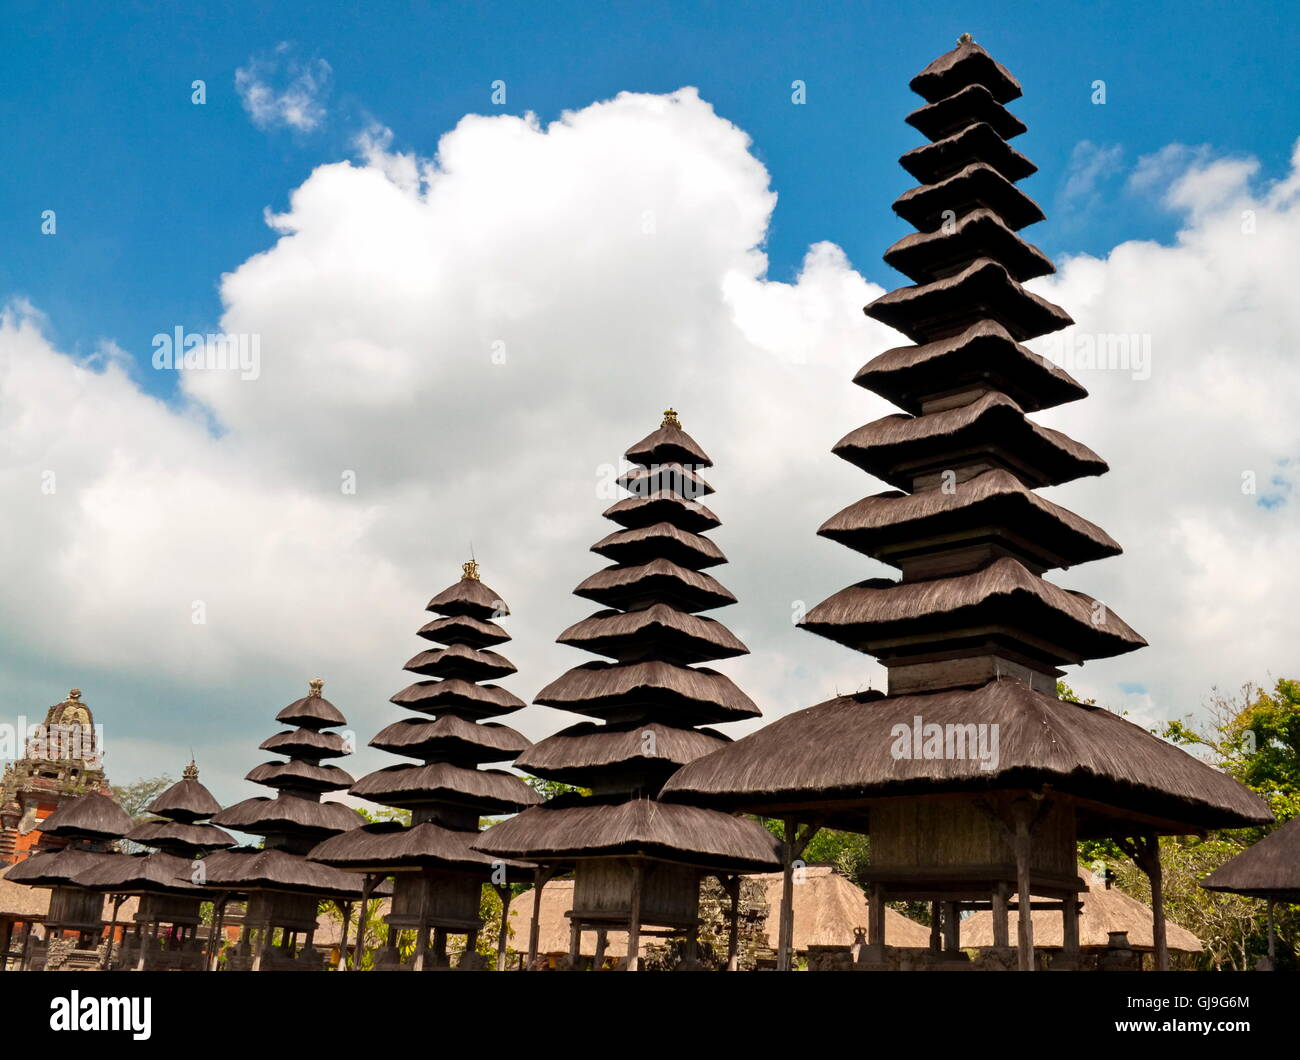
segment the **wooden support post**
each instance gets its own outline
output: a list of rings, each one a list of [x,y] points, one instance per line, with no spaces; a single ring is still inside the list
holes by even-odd
[[[447,947],[448,943],[448,929],[438,927],[433,929],[433,946],[434,966],[439,968],[446,967],[448,963]]]
[[[930,951],[937,954],[942,950],[942,904],[937,901],[930,901],[930,913],[931,919],[929,945]]]
[[[684,954],[685,961],[693,964],[698,958],[698,949],[699,921],[697,920],[690,925],[688,929],[685,943]]]
[[[868,942],[872,949],[872,957],[877,960],[883,958],[886,943],[885,930],[885,899],[883,886],[878,882],[873,882],[869,889]]]
[[[502,903],[501,921],[497,943],[496,971],[505,971],[506,956],[509,934],[509,911],[512,898],[512,892],[510,883],[492,884]]]
[[[596,930],[596,937],[595,950],[593,962],[593,970],[600,970],[604,960],[607,946],[607,929],[599,926]]]
[[[342,971],[346,968],[348,949],[348,942],[352,907],[352,903],[336,899],[335,904],[342,916],[342,924],[339,948],[339,958],[335,970]]]
[[[943,902],[944,921],[943,925],[944,949],[951,954],[960,951],[960,919],[956,902]]]
[[[1158,836],[1152,832],[1129,839],[1117,838],[1116,843],[1125,854],[1131,858],[1148,877],[1151,889],[1151,897],[1155,968],[1160,971],[1169,971],[1169,960],[1166,924],[1163,901],[1163,883]]]
[[[1030,814],[1031,808],[1027,802],[1017,802],[1013,808],[1014,822],[1014,844],[1017,873],[1018,925],[1018,965],[1020,971],[1033,971],[1035,967],[1033,944],[1032,907],[1030,872]]]
[[[1063,900],[1062,908],[1063,924],[1063,955],[1071,962],[1077,962],[1080,944],[1079,933],[1079,902],[1076,895],[1070,895]]]
[[[530,924],[529,944],[527,957],[526,970],[532,970],[538,955],[540,924],[539,919],[543,888],[549,876],[544,866],[538,864],[534,871],[533,905]]]
[[[738,937],[739,903],[742,879],[739,875],[735,875],[724,885],[729,896],[728,935],[727,971],[738,971]]]
[[[361,899],[358,911],[357,931],[354,955],[350,970],[357,971],[362,970],[367,922],[369,917],[369,900],[374,888],[380,880],[379,875],[367,873],[363,875]]]
[[[108,937],[104,955],[100,965],[100,970],[108,970],[111,966],[111,962],[120,908],[127,895],[113,895],[111,899],[112,903],[112,914],[109,926]],[[5,945],[0,947],[0,951],[8,951],[7,939],[5,939]]]
[[[571,970],[578,970],[581,953],[581,924],[576,916],[571,918],[569,957]]]
[[[786,818],[783,823],[783,883],[778,925],[777,971],[790,971],[792,961],[794,861],[799,857],[796,848],[796,836],[797,822],[792,818]]]
[[[640,859],[633,859],[632,872],[631,904],[628,928],[628,936],[627,971],[639,971],[639,959],[642,895],[644,879],[644,862]]]
[[[1009,930],[1008,898],[1010,889],[1008,884],[1000,880],[995,887],[992,898],[993,945],[998,948],[1006,948],[1010,947]]]

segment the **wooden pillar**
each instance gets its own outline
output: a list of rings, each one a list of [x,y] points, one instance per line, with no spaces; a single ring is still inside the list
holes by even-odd
[[[628,935],[627,971],[639,971],[639,959],[642,895],[644,879],[644,862],[640,859],[633,859],[632,872],[631,908],[629,918]]]
[[[366,931],[369,915],[369,904],[371,893],[382,877],[375,874],[363,874],[361,900],[359,905],[357,931],[354,954],[351,970],[356,971],[362,970],[365,944]]]
[[[699,921],[697,920],[690,925],[687,933],[684,951],[685,960],[688,962],[695,962],[698,958],[698,949]]]
[[[1079,953],[1079,902],[1076,895],[1070,895],[1064,899],[1062,907],[1063,925],[1063,955],[1073,961],[1077,960]]]
[[[786,818],[783,823],[784,834],[783,853],[783,881],[781,905],[778,924],[777,971],[788,971],[792,968],[793,946],[793,881],[794,863],[800,852],[797,847],[797,822],[792,818]]]
[[[112,903],[112,914],[109,926],[108,937],[104,955],[100,965],[101,970],[107,970],[111,967],[111,963],[120,908],[126,897],[125,895],[113,895],[111,899]],[[3,945],[0,945],[0,951],[8,951],[8,941],[6,937]]]
[[[581,954],[581,924],[576,916],[571,918],[569,957],[571,970],[578,970]]]
[[[1000,880],[994,888],[992,899],[993,947],[1006,948],[1010,946],[1009,933],[1008,897],[1010,888],[1006,882]]]
[[[1030,874],[1030,806],[1024,802],[1017,802],[1013,808],[1014,820],[1014,844],[1017,872],[1018,930],[1018,963],[1020,971],[1033,971],[1035,967],[1033,944],[1032,909]]]
[[[492,884],[502,902],[501,920],[497,942],[496,971],[505,971],[509,932],[508,916],[512,897],[511,885],[507,883]]]
[[[600,970],[604,960],[607,946],[607,929],[599,926],[596,930],[596,937],[595,950],[593,964],[593,970]]]
[[[885,926],[885,896],[883,886],[878,882],[873,882],[868,893],[869,902],[868,927],[868,943],[872,947],[874,960],[882,958],[886,943]]]
[[[547,876],[543,866],[539,865],[534,870],[533,906],[530,923],[529,942],[526,969],[531,970],[538,956],[540,924],[539,920],[543,889]]]
[[[1151,889],[1152,920],[1154,946],[1155,968],[1160,971],[1169,971],[1169,960],[1166,925],[1163,902],[1163,883],[1158,836],[1152,833],[1130,839],[1117,838],[1116,842],[1120,849],[1136,863],[1148,877]]]
[[[445,967],[448,962],[447,952],[448,930],[444,928],[433,928],[433,951],[435,967]]]
[[[729,897],[727,971],[738,971],[738,936],[739,902],[742,878],[738,875],[730,878],[729,882],[725,884]]]
[[[931,922],[930,927],[929,950],[934,953],[940,953],[942,946],[941,942],[942,936],[941,932],[942,924],[942,907],[940,902],[931,900],[930,907]]]
[[[1270,962],[1271,970],[1276,970],[1276,938],[1274,908],[1276,899],[1270,897],[1267,902],[1268,957]]]
[[[943,902],[943,925],[944,949],[950,953],[957,953],[960,948],[960,922],[957,903],[952,901]]]
[[[346,968],[348,949],[348,941],[352,908],[352,903],[336,900],[335,904],[342,914],[342,925],[339,948],[339,959],[335,970],[342,971]]]

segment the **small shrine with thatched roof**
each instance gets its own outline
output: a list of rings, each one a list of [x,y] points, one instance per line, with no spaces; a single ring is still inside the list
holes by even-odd
[[[1275,918],[1276,903],[1300,904],[1300,818],[1294,818],[1225,863],[1199,883],[1201,887],[1209,891],[1234,893],[1267,902],[1268,970],[1276,968],[1277,952],[1277,934]]]

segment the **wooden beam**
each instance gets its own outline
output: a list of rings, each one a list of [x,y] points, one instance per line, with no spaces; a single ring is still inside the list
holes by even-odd
[[[930,951],[937,954],[942,950],[942,908],[943,904],[938,901],[930,901],[930,913],[931,921],[930,928],[929,947]]]
[[[1009,932],[1008,897],[1010,889],[1008,883],[1000,881],[995,887],[992,898],[993,945],[999,948],[1006,948],[1010,947]]]
[[[570,941],[569,951],[570,965],[571,970],[578,970],[581,954],[581,924],[577,916],[571,916]]]
[[[943,923],[944,949],[950,953],[957,953],[960,948],[960,921],[955,902],[943,902]]]
[[[1014,829],[1014,844],[1017,872],[1017,892],[1021,907],[1018,917],[1018,963],[1020,971],[1032,971],[1035,967],[1033,944],[1032,911],[1026,916],[1026,911],[1032,903],[1030,879],[1030,862],[1031,808],[1025,801],[1018,801],[1013,807]]]
[[[497,943],[496,971],[505,971],[506,953],[508,944],[509,928],[508,922],[509,910],[512,899],[512,889],[510,883],[492,884],[502,903],[501,921]]]
[[[627,971],[639,971],[639,959],[642,895],[644,879],[644,866],[642,859],[633,859],[632,868],[633,876],[632,880],[631,901],[628,929]]]
[[[604,960],[607,946],[607,928],[599,926],[596,930],[596,936],[595,951],[593,963],[593,970],[600,970]]]
[[[526,966],[526,970],[532,970],[538,955],[540,926],[539,919],[543,888],[550,876],[546,867],[540,864],[535,867],[534,874],[533,904],[530,925],[529,945]]]
[[[1163,901],[1163,877],[1159,849],[1159,837],[1151,832],[1130,838],[1117,838],[1116,843],[1125,854],[1131,858],[1148,877],[1151,889],[1152,920],[1155,964],[1156,970],[1169,971],[1169,959],[1166,923]]]
[[[362,893],[358,916],[357,934],[354,957],[352,962],[351,971],[357,971],[362,970],[365,941],[365,931],[369,916],[369,900],[374,888],[381,878],[376,874],[365,873],[362,880]]]
[[[1062,901],[1061,907],[1063,920],[1063,953],[1070,958],[1077,958],[1079,954],[1079,920],[1080,904],[1076,898],[1067,898]]]
[[[339,958],[336,971],[345,971],[348,951],[348,941],[352,908],[352,902],[336,899],[334,904],[339,910],[342,916],[342,925],[339,948]]]

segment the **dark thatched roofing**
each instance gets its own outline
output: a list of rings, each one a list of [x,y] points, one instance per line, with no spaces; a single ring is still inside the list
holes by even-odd
[[[647,465],[678,463],[706,468],[712,466],[712,461],[694,439],[678,426],[664,425],[630,447],[625,452],[626,459],[633,463]]]
[[[80,877],[95,868],[104,861],[120,855],[82,850],[69,847],[57,851],[32,854],[4,872],[5,878],[13,882],[39,887],[78,886]]]
[[[945,211],[951,210],[959,216],[979,206],[993,210],[1013,231],[1044,220],[1044,215],[1037,203],[990,166],[977,161],[938,183],[920,185],[903,193],[892,205],[896,214],[919,229],[929,231],[939,227]]]
[[[1018,342],[1069,327],[1074,321],[1062,308],[1020,286],[1004,265],[990,258],[979,258],[955,274],[925,284],[898,288],[879,297],[864,308],[866,315],[900,331],[915,343],[923,343],[945,337],[981,319],[991,318],[1000,322]]]
[[[476,831],[457,831],[429,822],[408,827],[398,822],[382,822],[367,825],[324,841],[308,852],[308,858],[337,868],[355,871],[378,871],[427,867],[461,869],[488,877],[494,864],[493,859],[472,849],[470,845],[480,834]]]
[[[964,215],[950,230],[943,228],[930,232],[908,234],[892,245],[883,255],[886,263],[911,277],[916,283],[927,283],[953,272],[982,257],[992,258],[1003,264],[1017,281],[1021,282],[1055,272],[1053,264],[1038,248],[1026,242],[1008,228],[993,211],[980,207]]]
[[[101,861],[94,867],[79,875],[78,884],[89,889],[116,893],[161,894],[201,897],[208,892],[194,881],[195,866],[193,859],[161,852],[146,854],[114,854]]]
[[[203,860],[208,889],[242,892],[265,890],[317,895],[322,898],[356,899],[361,897],[362,881],[360,877],[300,856],[274,849],[254,850],[247,847],[234,850],[215,852]]]
[[[960,334],[920,346],[912,345],[890,349],[869,361],[857,374],[853,381],[915,415],[921,412],[923,398],[949,389],[975,385],[1001,390],[1015,401],[1023,411],[1032,412],[1087,397],[1087,391],[1060,367],[1015,342],[1005,328],[992,319],[975,323]]]
[[[275,788],[291,788],[316,791],[341,790],[353,784],[353,778],[341,768],[331,765],[319,765],[301,760],[294,759],[286,762],[276,761],[263,763],[255,767],[245,776],[246,780]]]
[[[515,666],[497,652],[476,649],[463,644],[453,644],[444,648],[422,651],[404,665],[405,670],[430,677],[457,677],[475,681],[504,677],[516,672]]]
[[[184,822],[192,822],[205,819],[220,811],[221,806],[206,788],[196,779],[185,778],[174,784],[152,801],[146,808],[146,812]]]
[[[906,116],[904,120],[932,141],[937,141],[974,122],[982,122],[990,126],[1001,137],[1008,140],[1024,133],[1028,127],[994,99],[993,95],[984,85],[976,83],[967,86],[954,94],[921,106]]]
[[[679,463],[668,463],[646,467],[634,466],[618,477],[615,483],[635,495],[644,495],[665,490],[679,493],[690,498],[697,498],[715,493],[714,488],[690,467]]]
[[[532,860],[569,859],[609,856],[646,856],[712,868],[745,871],[769,870],[779,867],[778,840],[758,822],[692,806],[664,804],[650,799],[615,800],[589,797],[562,796],[501,823],[485,832],[474,846],[486,854]]]
[[[602,569],[584,580],[575,588],[574,594],[607,606],[619,608],[651,598],[669,603],[680,610],[690,612],[706,610],[735,603],[734,595],[709,574],[682,567],[666,559],[658,558],[636,567],[613,566]]]
[[[199,852],[236,846],[236,842],[230,835],[217,826],[168,820],[152,820],[139,823],[126,834],[125,838],[136,843],[160,848],[168,852],[184,856]]]
[[[455,678],[441,680],[427,680],[414,683],[390,698],[390,702],[429,714],[448,712],[475,718],[487,718],[511,713],[520,709],[525,705],[518,697],[496,685],[482,685]]]
[[[257,797],[249,798],[227,808],[212,818],[216,824],[252,834],[327,835],[355,828],[365,823],[365,818],[355,810],[336,802],[320,802],[281,793],[277,798]]]
[[[439,802],[477,809],[483,813],[510,813],[541,802],[541,797],[517,776],[502,770],[482,770],[466,768],[443,761],[423,765],[401,764],[384,768],[361,778],[351,789],[351,794],[385,805],[406,808]]]
[[[49,836],[72,839],[82,838],[117,839],[132,827],[132,819],[108,796],[92,792],[63,803],[37,826],[40,831]]]
[[[441,617],[424,625],[417,632],[422,638],[438,643],[449,644],[459,642],[475,647],[489,647],[507,642],[511,639],[500,626],[492,622],[466,615]]]
[[[448,714],[433,720],[414,718],[401,719],[383,729],[370,741],[369,745],[395,754],[426,759],[446,755],[462,760],[483,763],[511,760],[531,745],[527,739],[510,727],[497,723],[476,723]]]
[[[1051,566],[1069,566],[1122,553],[1119,545],[1100,527],[1032,492],[1012,473],[996,468],[957,484],[952,493],[936,488],[912,494],[891,491],[864,498],[831,517],[819,529],[818,534],[878,559],[882,550],[941,535],[982,534],[995,537],[1006,532],[998,528],[1015,528],[1015,536],[1031,543],[1037,555],[1054,557]]]
[[[592,546],[591,550],[618,563],[637,564],[661,557],[695,570],[727,562],[725,556],[712,540],[679,528],[668,522],[658,522],[648,526],[620,530],[606,536]]]
[[[1145,646],[1146,641],[1114,613],[1085,594],[1061,588],[1033,574],[1014,559],[1002,557],[976,572],[927,581],[899,583],[873,578],[836,593],[810,610],[800,626],[848,646],[871,652],[874,641],[892,641],[915,632],[957,633],[971,628],[1004,627],[1013,630],[1027,630],[1084,658],[1107,658]],[[1076,662],[1076,658],[1061,658],[1059,662]]]
[[[1032,486],[1058,485],[1085,476],[1104,474],[1109,468],[1105,461],[1088,447],[1062,433],[1030,422],[1013,400],[991,390],[967,405],[918,417],[895,414],[871,422],[847,434],[833,447],[834,454],[900,489],[911,489],[915,474],[936,468],[953,467],[959,452],[976,449],[992,458],[1014,459],[1021,476]]]
[[[316,761],[325,758],[343,757],[351,753],[346,741],[340,733],[317,731],[307,728],[280,731],[259,744],[259,748],[288,756]]]
[[[1236,893],[1257,898],[1270,898],[1286,902],[1300,903],[1300,818],[1294,818],[1225,863],[1199,883],[1201,887],[1214,891]]]
[[[694,718],[702,722],[732,721],[760,715],[759,709],[727,676],[708,668],[691,668],[657,660],[617,665],[596,661],[572,668],[537,694],[534,702],[600,718],[627,712],[629,704],[635,704],[651,714],[662,710]]]
[[[499,596],[477,577],[464,576],[457,582],[432,598],[425,609],[444,616],[467,616],[487,621],[508,615],[509,610]]]
[[[998,103],[1006,103],[1019,97],[1022,93],[1020,83],[1008,70],[995,60],[977,43],[965,36],[955,48],[937,58],[929,64],[909,82],[910,88],[929,102],[934,102],[952,95],[972,84],[983,85]]]
[[[275,720],[291,725],[301,726],[312,730],[347,724],[346,717],[331,703],[319,694],[313,694],[295,701],[283,709],[276,715]]]
[[[978,121],[940,140],[911,149],[901,156],[900,163],[906,171],[921,183],[930,184],[949,176],[975,161],[987,163],[1012,182],[1028,177],[1037,171],[1037,167],[1023,155],[1007,144],[991,126]]]
[[[603,516],[626,528],[637,529],[665,521],[687,532],[697,533],[721,526],[721,522],[711,510],[700,501],[689,500],[669,491],[660,491],[649,495],[627,497],[616,502],[604,511]]]
[[[600,611],[569,627],[557,638],[557,642],[621,660],[648,651],[668,656],[680,662],[703,662],[748,654],[748,649],[725,625],[713,619],[687,613],[660,602],[642,610],[627,612],[612,610]]]
[[[729,744],[731,739],[711,729],[684,729],[653,722],[627,723],[604,725],[593,722],[581,722],[535,744],[517,759],[516,766],[534,775],[568,783],[578,783],[578,778],[602,773],[612,766],[637,763],[666,763],[681,766]]]
[[[871,693],[840,697],[783,717],[714,754],[682,767],[664,786],[662,799],[757,812],[784,805],[841,805],[827,821],[862,819],[851,804],[893,796],[1049,786],[1056,792],[1091,800],[1112,808],[1118,822],[1085,813],[1080,835],[1129,834],[1125,814],[1140,814],[1173,823],[1172,831],[1240,827],[1272,819],[1265,803],[1235,780],[1106,709],[1057,700],[1013,679],[1001,679],[973,689],[894,697]],[[895,758],[898,726],[910,731],[918,715],[929,725],[966,727],[997,724],[999,737],[997,768],[987,769],[975,758]]]

